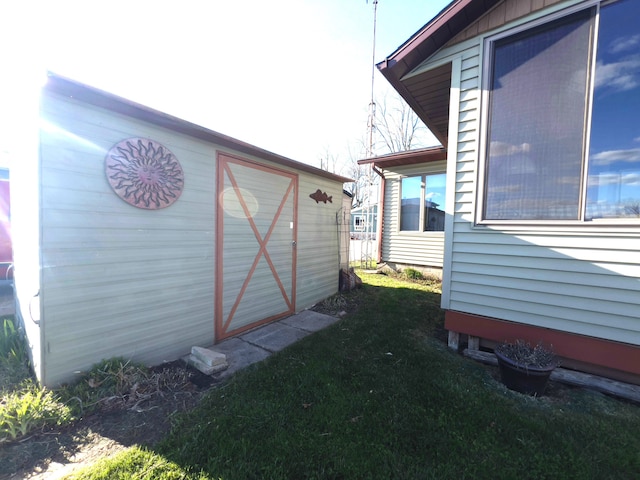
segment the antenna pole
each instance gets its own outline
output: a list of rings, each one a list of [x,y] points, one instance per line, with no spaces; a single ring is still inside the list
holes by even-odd
[[[374,99],[375,62],[376,33],[377,15],[377,10],[378,0],[373,0],[374,13],[373,18],[373,33],[372,50],[371,73],[371,95],[369,107],[368,134],[367,159],[373,157],[373,134],[375,127],[375,119],[376,107]]]
[[[366,183],[364,186],[362,209],[362,215],[364,222],[364,229],[360,245],[361,262],[361,267],[368,269],[377,267],[374,261],[374,245],[377,243],[375,237],[377,231],[376,222],[382,220],[376,218],[376,207],[372,205],[372,191],[374,187],[374,179],[373,165],[367,166]],[[373,0],[372,3],[374,8],[373,19],[372,58],[371,65],[371,95],[369,107],[368,130],[368,138],[366,150],[366,157],[371,159],[374,155],[374,138],[376,107],[374,96],[375,64],[376,31],[377,17],[377,10],[378,0]]]

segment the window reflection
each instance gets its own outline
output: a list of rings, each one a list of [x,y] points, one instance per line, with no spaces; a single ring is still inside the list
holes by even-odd
[[[408,177],[404,177],[401,182],[400,231],[444,231],[445,207],[445,195],[446,173]]]
[[[635,9],[631,0],[626,0],[601,7],[591,129],[586,217],[590,219],[601,218],[640,217],[640,123],[638,117],[640,110],[640,39],[637,20],[637,4]]]

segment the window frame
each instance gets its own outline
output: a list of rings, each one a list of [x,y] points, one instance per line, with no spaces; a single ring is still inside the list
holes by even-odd
[[[598,225],[609,226],[640,226],[640,219],[631,217],[586,219],[589,157],[590,147],[597,50],[600,25],[600,7],[619,1],[617,0],[591,0],[566,8],[562,8],[550,13],[543,12],[528,21],[516,26],[485,37],[482,42],[481,59],[480,66],[482,75],[479,119],[480,123],[478,149],[478,171],[476,181],[476,199],[474,215],[475,225],[481,227],[492,225],[517,226],[590,226]],[[579,214],[577,219],[484,219],[486,195],[488,155],[488,147],[490,132],[490,96],[496,43],[503,39],[542,27],[547,24],[579,12],[595,8],[590,63],[587,70],[588,74],[584,123],[582,164],[579,193]]]
[[[437,170],[419,173],[403,174],[399,176],[397,180],[399,185],[398,192],[397,229],[395,233],[405,235],[443,235],[445,230],[424,230],[425,210],[425,202],[427,190],[427,184],[426,180],[428,176],[445,175],[445,200],[446,198],[446,190],[447,186],[446,181],[446,170]],[[401,230],[402,220],[402,186],[403,180],[408,178],[421,178],[421,188],[419,204],[420,206],[418,225],[422,228],[417,230]]]

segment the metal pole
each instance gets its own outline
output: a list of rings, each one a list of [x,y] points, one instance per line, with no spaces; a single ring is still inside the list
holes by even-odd
[[[366,177],[366,190],[364,193],[363,212],[364,226],[363,236],[361,242],[361,267],[366,268],[374,268],[374,263],[373,246],[375,242],[373,238],[375,234],[373,207],[371,204],[371,191],[373,187],[373,175],[372,166],[369,166]],[[374,97],[375,69],[376,25],[377,27],[377,10],[378,0],[373,0],[373,5],[374,9],[373,16],[372,60],[371,63],[371,95],[369,107],[368,132],[367,158],[372,158],[374,155],[374,136],[376,109]]]

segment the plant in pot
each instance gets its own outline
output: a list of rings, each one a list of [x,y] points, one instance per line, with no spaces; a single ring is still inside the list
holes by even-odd
[[[538,396],[543,394],[550,374],[559,364],[558,359],[552,350],[539,343],[533,346],[521,339],[514,342],[503,342],[496,346],[494,352],[498,360],[502,382],[510,389],[526,394]]]

